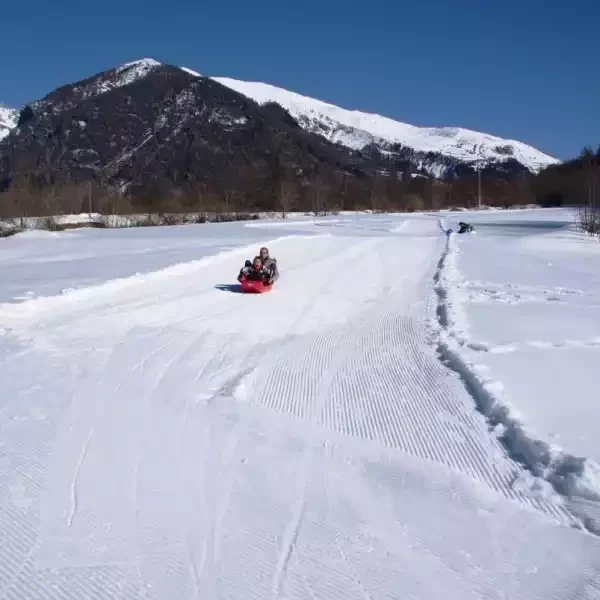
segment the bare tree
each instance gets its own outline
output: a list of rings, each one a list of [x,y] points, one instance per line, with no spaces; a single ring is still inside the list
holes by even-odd
[[[594,208],[596,203],[596,182],[597,176],[596,172],[597,168],[595,157],[593,151],[588,146],[582,151],[580,159],[581,159],[586,191],[586,203],[590,208]]]
[[[387,208],[388,202],[386,191],[386,177],[379,172],[373,179],[369,201],[371,210],[375,213],[380,210],[384,210]]]
[[[279,207],[283,218],[285,218],[286,214],[291,211],[299,195],[298,183],[290,177],[286,177],[279,180]]]
[[[309,196],[311,209],[315,216],[327,214],[327,200],[330,189],[329,184],[324,176],[317,174],[310,183],[309,188]]]

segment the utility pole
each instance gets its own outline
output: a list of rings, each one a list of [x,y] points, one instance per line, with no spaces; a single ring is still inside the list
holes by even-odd
[[[477,171],[478,177],[478,208],[481,209],[481,165],[479,162],[478,165]]]
[[[596,180],[598,176],[596,171],[593,166],[590,169],[588,177],[588,201],[590,208],[595,209],[596,207]]]

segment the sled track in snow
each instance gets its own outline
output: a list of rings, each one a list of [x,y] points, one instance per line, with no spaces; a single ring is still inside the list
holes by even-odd
[[[418,274],[417,279],[405,279],[380,303],[343,325],[333,326],[322,332],[292,337],[285,341],[265,369],[270,375],[255,382],[248,399],[251,403],[310,422],[317,427],[347,435],[360,440],[369,440],[420,458],[436,462],[478,479],[509,498],[539,509],[562,521],[573,521],[564,510],[550,503],[527,496],[511,487],[519,471],[518,464],[504,458],[503,448],[489,432],[485,422],[466,402],[461,382],[441,364],[429,342],[426,321],[431,308],[418,302],[427,293],[437,260],[431,255],[423,263],[412,266],[410,272]]]
[[[540,452],[543,443],[532,439],[523,430],[521,424],[511,416],[508,407],[499,403],[472,370],[467,362],[455,348],[452,339],[452,321],[450,313],[447,284],[443,281],[444,273],[449,255],[453,252],[452,239],[449,235],[446,246],[438,264],[434,277],[435,288],[437,297],[437,318],[439,330],[437,337],[437,351],[441,362],[460,377],[466,390],[472,398],[477,409],[485,418],[490,429],[502,424],[506,431],[498,439],[515,464],[525,468],[536,477],[541,477],[539,460],[545,461],[543,479],[550,483],[559,494],[564,495],[564,486],[563,477],[569,477],[574,465],[578,464],[578,458],[566,457],[565,474],[561,474],[561,464],[554,464],[552,453],[548,450],[545,454]],[[585,528],[589,533],[600,535],[600,530],[598,524],[586,517],[586,500],[574,498],[581,504],[571,504],[571,509],[558,507],[552,512],[561,513],[574,525]],[[548,504],[539,500],[538,505],[542,507]],[[595,506],[593,512],[599,513]]]
[[[79,306],[72,312],[46,315],[56,329],[43,349],[74,345],[69,357],[85,356],[90,373],[72,384],[73,397],[52,399],[62,377],[69,378],[67,363],[44,384],[49,418],[38,422],[14,420],[6,438],[10,462],[0,455],[0,476],[24,482],[30,509],[19,506],[19,486],[12,487],[14,498],[0,518],[7,543],[0,546],[0,600],[52,600],[80,598],[244,598],[362,600],[394,597],[400,580],[406,597],[430,598],[429,577],[449,583],[449,597],[468,597],[474,588],[493,596],[494,576],[481,583],[456,569],[453,543],[441,548],[438,537],[463,535],[476,550],[479,536],[472,522],[493,529],[474,508],[473,478],[509,498],[567,522],[560,509],[528,498],[510,488],[518,466],[507,460],[498,441],[489,435],[483,417],[472,410],[459,379],[438,361],[425,324],[436,311],[430,285],[444,241],[426,232],[411,239],[408,253],[391,237],[334,242],[321,239],[310,245],[311,256],[325,255],[316,274],[300,260],[270,297],[247,298],[181,280],[182,297],[155,278],[129,291],[124,305],[99,304],[99,313],[86,316]],[[430,575],[404,578],[414,561],[427,565]],[[5,407],[21,416],[36,407],[16,402]],[[293,275],[312,278],[311,292],[293,284]],[[435,521],[440,502],[451,507],[450,518]],[[357,275],[368,271],[370,288],[356,289]],[[515,520],[529,524],[530,512],[517,508]],[[98,350],[90,351],[90,329],[98,335]],[[105,322],[116,328],[106,343]],[[71,494],[77,482],[76,514]],[[454,498],[463,493],[465,507]],[[147,299],[156,290],[154,307]]]

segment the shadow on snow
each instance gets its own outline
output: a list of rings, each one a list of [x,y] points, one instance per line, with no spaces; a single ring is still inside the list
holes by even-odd
[[[241,289],[241,285],[238,283],[236,284],[219,284],[215,285],[215,289],[216,289],[233,293],[243,293]]]

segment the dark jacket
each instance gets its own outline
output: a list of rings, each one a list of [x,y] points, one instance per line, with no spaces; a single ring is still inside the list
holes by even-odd
[[[238,277],[238,281],[240,281],[244,278],[251,281],[260,281],[265,279],[269,277],[269,272],[263,268],[257,271],[251,266],[244,266],[240,271]]]

